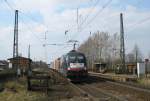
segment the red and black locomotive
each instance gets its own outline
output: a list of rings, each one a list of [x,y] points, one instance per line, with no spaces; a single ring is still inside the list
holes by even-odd
[[[60,72],[72,81],[81,81],[86,80],[86,79],[88,75],[87,67],[86,58],[84,54],[76,51],[77,50],[73,50],[68,53],[64,55],[60,58],[59,59],[59,66],[58,71]]]

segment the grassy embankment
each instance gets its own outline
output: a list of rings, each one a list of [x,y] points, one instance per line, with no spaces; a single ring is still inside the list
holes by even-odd
[[[11,69],[5,69],[7,70],[0,71],[0,79],[6,79],[7,78],[16,76],[16,74],[15,70]]]
[[[48,101],[48,99],[45,93],[40,92],[36,92],[28,91],[27,92],[26,81],[25,79],[21,79],[17,81],[9,81],[5,83],[2,85],[0,86],[4,88],[5,89],[1,92],[0,93],[0,101]]]
[[[150,78],[143,78],[136,81],[138,82],[138,83],[143,86],[146,87],[150,88]]]

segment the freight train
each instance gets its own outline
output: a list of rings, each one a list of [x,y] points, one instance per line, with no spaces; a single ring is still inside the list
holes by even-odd
[[[84,54],[76,51],[77,50],[73,50],[64,55],[60,58],[56,59],[51,65],[52,65],[52,68],[57,70],[72,81],[81,81],[86,80],[87,76],[88,76],[88,72],[87,67],[86,58]]]

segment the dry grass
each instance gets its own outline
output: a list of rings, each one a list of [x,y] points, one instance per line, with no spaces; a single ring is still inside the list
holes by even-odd
[[[144,79],[140,79],[139,78],[138,83],[146,87],[150,87],[150,78],[142,78]]]
[[[5,86],[5,90],[4,91],[0,93],[0,101],[48,101],[48,99],[45,93],[38,92],[34,92],[28,91],[26,89],[26,85],[23,83],[21,82],[12,81],[5,83],[4,88]]]

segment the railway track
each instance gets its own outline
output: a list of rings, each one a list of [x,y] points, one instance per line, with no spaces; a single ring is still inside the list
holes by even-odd
[[[100,80],[99,82],[98,78],[97,78],[90,76],[87,80],[87,81],[80,83],[71,83],[72,86],[77,90],[83,94],[80,94],[86,96],[92,101],[129,101],[127,100],[123,97],[121,96],[117,96],[110,93],[106,91],[99,88],[100,87],[95,86],[95,84],[97,84],[101,82],[104,82],[104,80]]]
[[[150,90],[141,88],[134,86],[121,83],[112,81],[106,78],[102,77],[98,75],[91,75],[91,73],[85,82],[83,82],[73,83],[68,81],[63,77],[57,73],[58,72],[53,71],[57,78],[59,78],[58,81],[63,81],[62,77],[63,78],[64,78],[64,82],[68,82],[68,86],[71,86],[74,91],[75,94],[89,100],[84,100],[87,101],[150,101]]]
[[[95,76],[105,80],[110,83],[113,85],[114,85],[118,86],[116,85],[128,88],[142,92],[149,93],[150,93],[150,88],[147,88],[137,84],[130,82],[120,82],[114,81],[110,79],[105,78],[107,79],[105,79],[104,76],[103,76],[96,74],[90,74],[91,76]]]
[[[86,84],[82,84],[84,85],[76,85],[78,88],[84,91],[84,93],[80,94],[88,97],[89,97],[90,100],[95,101],[128,101],[123,98],[116,96],[115,96],[111,94],[106,92],[107,91],[102,90],[97,87],[95,87],[92,85]]]
[[[90,75],[86,82],[82,83],[75,83],[75,85],[81,89],[93,98],[99,99],[100,101],[104,99],[106,101],[150,101],[150,90],[142,89],[143,88],[133,87],[134,86],[119,83],[110,81],[106,79],[102,78],[98,76],[92,76]]]
[[[95,82],[99,80],[97,80],[92,78],[91,77],[89,83],[87,80],[86,83],[73,83],[68,81],[68,86],[70,86],[73,90],[73,92],[77,95],[82,98],[84,98],[84,101],[125,101],[125,100],[120,98],[116,96],[114,96],[110,94],[100,90],[97,88],[95,88],[91,85],[90,84],[91,82]],[[61,78],[62,78],[66,79],[65,78],[60,76],[58,72],[54,71],[52,71],[50,72],[55,74],[55,76],[57,76],[62,82]],[[94,88],[94,93],[93,91]],[[65,82],[67,82],[66,80]]]

